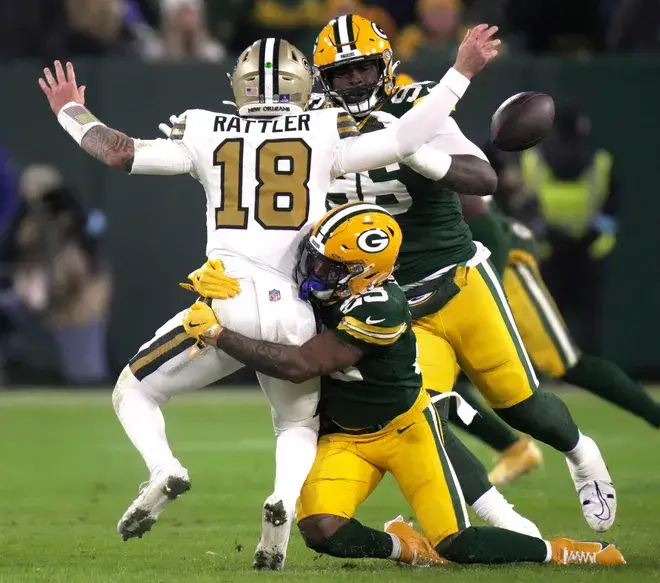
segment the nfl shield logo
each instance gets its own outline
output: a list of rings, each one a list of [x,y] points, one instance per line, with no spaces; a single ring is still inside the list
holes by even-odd
[[[275,289],[269,291],[269,300],[272,302],[276,302],[280,300],[281,299],[281,295],[279,290]]]

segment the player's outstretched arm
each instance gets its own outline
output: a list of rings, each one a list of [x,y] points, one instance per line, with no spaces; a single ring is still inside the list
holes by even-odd
[[[449,170],[441,182],[453,190],[470,195],[485,196],[491,195],[495,190],[497,186],[497,176],[488,162],[476,156],[468,154],[459,154],[451,156],[452,161]]]
[[[184,174],[192,171],[194,165],[185,151],[176,144],[167,140],[137,140],[100,122],[85,106],[85,86],[77,86],[74,68],[71,63],[66,63],[66,73],[59,60],[54,62],[54,75],[48,67],[44,69],[44,77],[39,79],[39,84],[60,124],[86,152],[109,167],[132,173],[151,174]]]
[[[80,146],[89,154],[109,167],[129,173],[132,169],[135,156],[135,147],[134,140],[130,137],[123,133],[103,125],[96,125],[83,135]],[[75,113],[70,110],[74,108],[70,108],[64,114],[74,117]]]
[[[299,383],[345,369],[356,364],[364,354],[359,348],[344,342],[333,331],[327,331],[317,335],[301,346],[292,346],[254,340],[241,335],[225,328],[217,341],[217,347],[236,359],[259,372],[295,383]]]
[[[438,181],[455,191],[471,195],[484,196],[492,194],[497,186],[497,176],[485,154],[463,134],[457,124],[452,118],[448,118],[440,133],[430,142],[424,145],[411,156],[401,162],[428,179]],[[387,128],[397,121],[397,117],[380,110],[371,114]]]
[[[472,77],[480,72],[498,53],[497,48],[501,41],[492,38],[498,29],[484,23],[468,31],[459,48],[456,61],[439,83],[424,100],[404,114],[399,120],[386,129],[362,135],[356,138],[341,141],[333,169],[334,176],[383,167],[396,162],[400,162],[412,155],[438,134],[458,101],[466,91]]]
[[[307,380],[342,370],[357,363],[363,353],[360,348],[344,342],[338,335],[331,331],[324,332],[314,337],[300,347],[252,339],[223,327],[212,308],[206,303],[198,301],[185,314],[183,324],[187,334],[205,344],[219,348],[240,362],[263,374],[295,383],[301,383]]]

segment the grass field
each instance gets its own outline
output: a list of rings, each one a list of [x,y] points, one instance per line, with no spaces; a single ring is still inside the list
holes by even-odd
[[[167,406],[168,435],[176,454],[191,472],[193,490],[169,508],[146,538],[122,543],[115,530],[116,522],[137,493],[138,484],[147,477],[141,460],[126,438],[112,411],[109,392],[102,394],[44,393],[0,394],[0,583],[190,582],[279,581],[378,583],[418,581],[451,577],[453,582],[556,581],[660,581],[660,496],[659,435],[642,422],[585,394],[568,393],[566,398],[582,428],[597,440],[607,459],[619,492],[619,512],[616,525],[605,538],[618,544],[629,563],[617,569],[559,567],[537,565],[494,568],[453,568],[451,573],[441,570],[400,568],[386,561],[349,562],[318,556],[305,548],[297,532],[293,534],[285,573],[254,574],[251,570],[252,553],[258,538],[261,503],[270,492],[274,461],[269,410],[259,392],[206,392],[180,398]],[[545,467],[503,491],[521,512],[537,522],[545,536],[594,537],[585,525],[563,458],[547,450]],[[410,511],[390,480],[386,480],[360,511],[357,518],[376,528],[398,513]],[[489,467],[491,453],[470,441]]]

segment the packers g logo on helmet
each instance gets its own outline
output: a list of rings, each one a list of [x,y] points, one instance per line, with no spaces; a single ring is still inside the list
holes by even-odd
[[[338,105],[356,116],[365,116],[375,109],[387,96],[391,95],[394,87],[394,64],[391,45],[386,35],[378,25],[357,14],[347,14],[332,20],[322,29],[315,42],[313,56],[315,73],[328,97]],[[343,68],[355,66],[358,62],[375,62],[378,72],[377,82],[340,90],[333,87],[332,78]]]
[[[390,239],[386,232],[379,228],[369,229],[358,236],[357,241],[358,247],[368,253],[377,253],[385,249],[389,245]]]
[[[376,22],[371,22],[372,30],[373,28],[374,32],[384,40],[388,40],[388,37]]]
[[[303,244],[296,274],[301,298],[325,302],[338,301],[360,293],[368,288],[382,284],[393,273],[402,240],[401,230],[395,219],[381,206],[360,201],[341,205],[331,210],[319,221]]]

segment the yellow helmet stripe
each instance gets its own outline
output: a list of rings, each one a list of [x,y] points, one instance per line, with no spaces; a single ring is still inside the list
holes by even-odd
[[[356,215],[368,212],[376,212],[390,215],[385,209],[377,205],[369,203],[360,202],[343,206],[340,211],[327,216],[325,221],[318,226],[318,233],[316,234],[320,239],[319,243],[324,244],[331,235],[334,230],[344,221]]]
[[[356,49],[353,27],[353,16],[349,14],[347,15],[342,15],[336,19],[333,28],[334,38],[339,54],[347,53]]]

